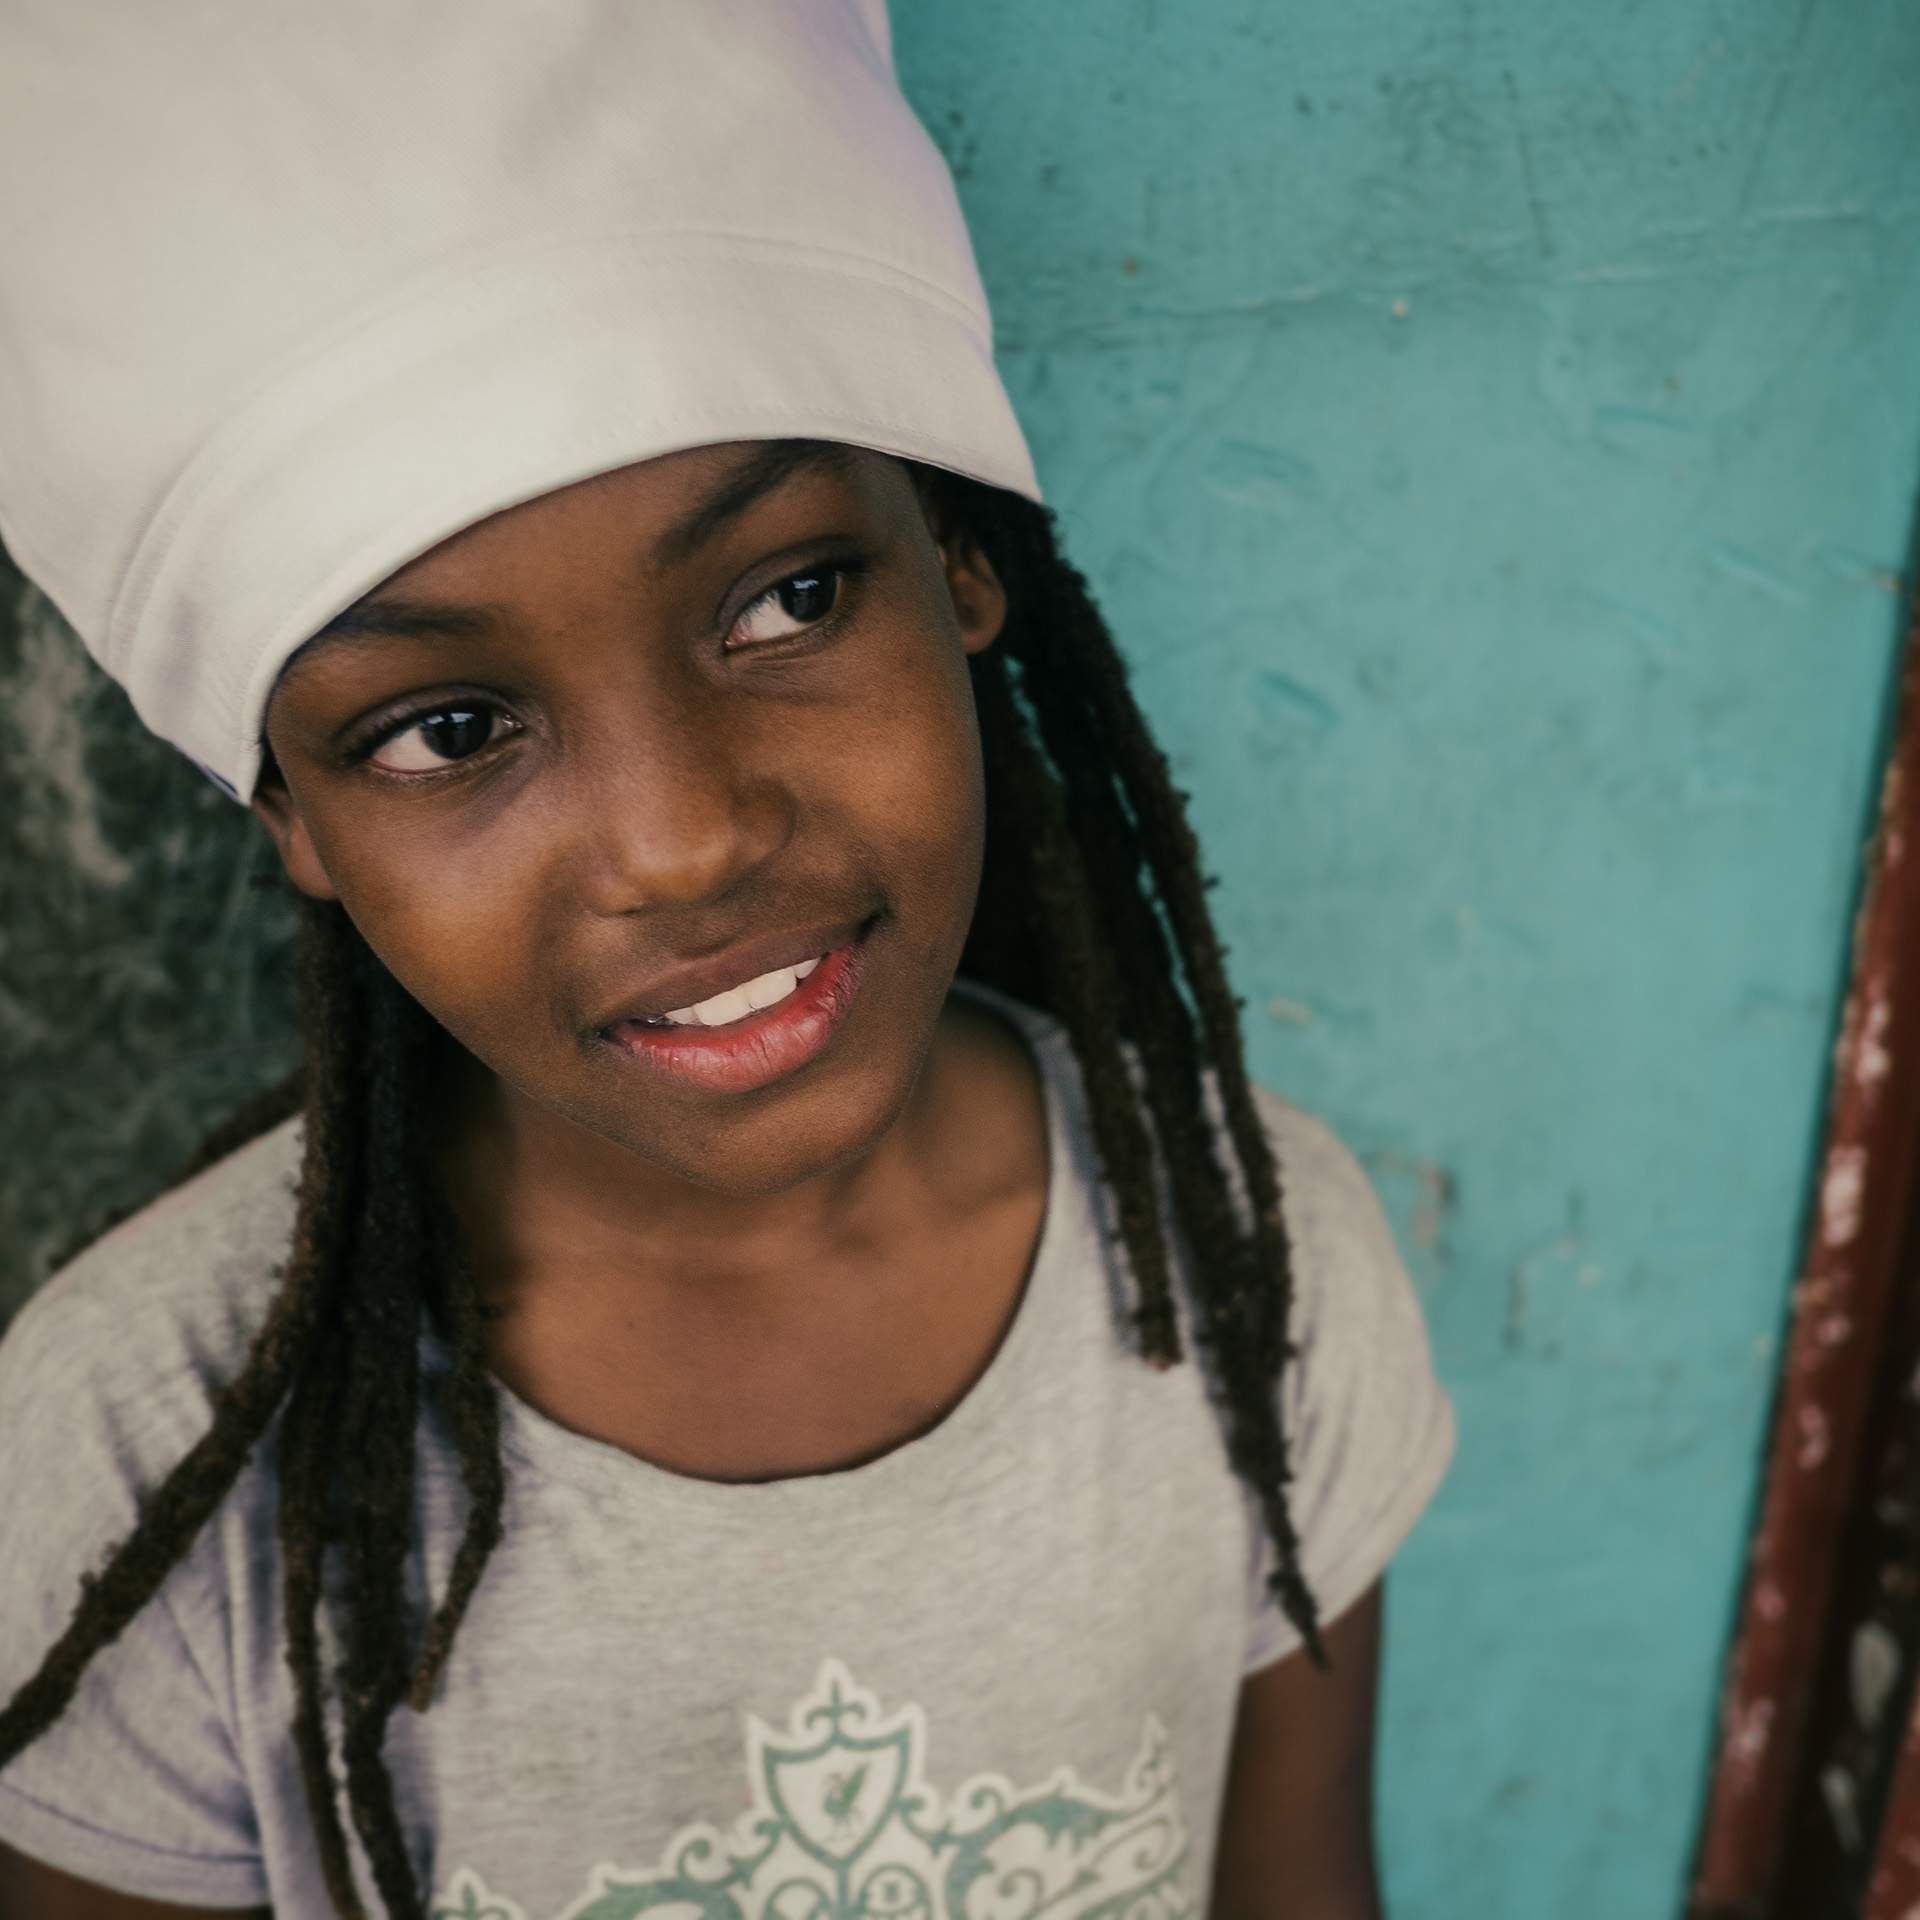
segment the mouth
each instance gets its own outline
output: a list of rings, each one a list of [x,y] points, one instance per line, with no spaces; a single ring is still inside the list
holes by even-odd
[[[805,958],[757,973],[680,1008],[617,1020],[601,1030],[604,1037],[642,1065],[678,1081],[712,1092],[750,1092],[800,1068],[826,1048],[850,1007],[862,978],[867,925],[850,938]]]

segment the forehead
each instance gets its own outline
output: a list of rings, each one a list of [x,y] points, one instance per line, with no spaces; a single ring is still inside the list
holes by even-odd
[[[614,542],[654,570],[692,561],[762,502],[803,474],[851,479],[900,464],[866,449],[818,440],[738,442],[684,450],[595,476],[505,510],[451,536],[394,573],[327,623],[288,660],[282,675],[336,651],[417,632],[456,637],[465,628],[477,634],[490,623],[484,612],[457,604],[461,587],[475,585],[514,550],[550,553],[557,541],[574,552]]]

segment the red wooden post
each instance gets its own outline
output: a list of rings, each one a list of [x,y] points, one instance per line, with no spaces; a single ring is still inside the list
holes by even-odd
[[[1800,1781],[1813,1692],[1829,1633],[1837,1563],[1861,1471],[1861,1444],[1920,1154],[1920,627],[1916,624],[1903,663],[1897,726],[1855,939],[1853,970],[1837,1049],[1818,1193],[1781,1368],[1762,1498],[1724,1694],[1722,1720],[1688,1910],[1691,1920],[1757,1920],[1773,1911],[1795,1790]],[[1920,1758],[1912,1738],[1893,1798],[1920,1813]],[[1910,1920],[1905,1906],[1874,1906],[1874,1920]]]

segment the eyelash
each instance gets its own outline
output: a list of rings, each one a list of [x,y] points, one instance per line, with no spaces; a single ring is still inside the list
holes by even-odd
[[[379,771],[393,778],[438,778],[442,773],[470,764],[491,745],[497,744],[496,731],[499,722],[508,722],[509,735],[522,729],[501,704],[484,698],[450,700],[419,708],[394,720],[354,753],[355,762],[377,764],[376,756],[386,747],[441,720],[471,716],[489,720],[488,737],[470,753],[443,760],[436,766],[413,768],[379,767]]]
[[[865,570],[860,561],[844,558],[798,569],[769,584],[740,610],[728,629],[726,647],[731,652],[751,651],[818,629],[840,611],[847,582]],[[438,703],[398,717],[354,753],[355,762],[372,763],[384,747],[440,720],[469,715],[507,722],[514,733],[521,729],[501,705],[483,698]],[[741,641],[733,637],[755,611],[778,605],[786,618],[798,622],[791,633]],[[438,778],[444,773],[469,764],[497,742],[490,725],[489,736],[473,752],[442,760],[438,766],[421,768],[381,768],[382,773],[399,778]],[[811,583],[831,582],[831,596],[825,609],[808,618],[787,608],[786,588],[803,594]]]
[[[847,583],[865,570],[861,562],[845,558],[827,559],[792,571],[768,585],[742,608],[729,626],[726,644],[731,652],[769,646],[823,626],[840,611]],[[773,635],[765,639],[740,641],[735,637],[750,615],[777,602],[785,612],[785,617],[799,621],[792,634]],[[822,581],[831,583],[832,592],[826,608],[806,619],[786,608],[784,590]]]

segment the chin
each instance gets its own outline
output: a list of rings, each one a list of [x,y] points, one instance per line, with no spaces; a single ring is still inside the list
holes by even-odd
[[[899,1119],[917,1078],[918,1054],[903,1074],[898,1056],[861,1071],[817,1075],[808,1071],[741,1096],[715,1096],[692,1104],[676,1100],[667,1114],[658,1100],[596,1099],[579,1107],[543,1100],[552,1110],[655,1167],[705,1191],[747,1199],[776,1195],[859,1162],[878,1146]]]

